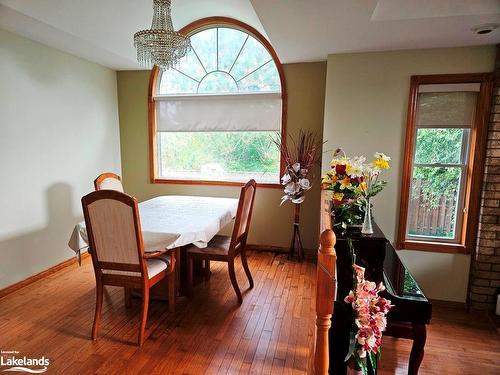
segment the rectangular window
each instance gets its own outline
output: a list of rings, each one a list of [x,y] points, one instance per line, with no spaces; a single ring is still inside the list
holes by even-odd
[[[484,153],[479,146],[486,136],[487,114],[485,110],[488,99],[491,95],[491,85],[476,75],[455,75],[451,76],[412,76],[412,82],[406,142],[405,167],[403,175],[398,244],[400,248],[433,251],[467,252],[473,238],[471,233],[467,233],[468,229],[477,228],[478,207],[474,201],[479,199],[478,183],[481,179],[483,167]]]

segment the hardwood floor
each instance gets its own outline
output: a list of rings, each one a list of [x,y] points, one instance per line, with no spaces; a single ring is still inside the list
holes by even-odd
[[[275,258],[273,254],[250,252],[249,261],[256,287],[249,292],[241,264],[237,259],[237,274],[244,300],[239,307],[224,264],[212,263],[212,279],[195,287],[193,298],[179,301],[176,313],[169,313],[167,303],[155,301],[151,302],[147,330],[149,337],[140,350],[135,344],[139,320],[140,300],[134,299],[131,309],[125,308],[122,289],[109,287],[105,295],[99,340],[92,342],[90,337],[95,299],[94,292],[95,282],[89,258],[81,267],[71,267],[7,296],[0,300],[0,350],[18,350],[18,356],[37,357],[45,356],[50,359],[48,374],[239,374],[305,374],[308,369],[314,329],[314,299],[315,265],[307,262],[300,264],[286,262],[282,257]],[[440,307],[435,307],[433,322],[429,328],[426,352],[420,374],[491,374],[500,372],[500,337],[485,317]],[[379,374],[405,374],[411,342],[384,337],[383,355]]]

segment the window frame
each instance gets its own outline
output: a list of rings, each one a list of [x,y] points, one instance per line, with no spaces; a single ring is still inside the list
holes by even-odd
[[[493,84],[493,73],[472,73],[466,74],[417,75],[411,77],[408,107],[402,178],[398,228],[396,245],[398,249],[414,250],[447,253],[456,253],[471,254],[476,241],[480,207],[480,201],[485,159],[490,106],[492,98]],[[457,219],[457,226],[456,230],[460,230],[458,243],[447,240],[438,241],[434,239],[424,240],[416,240],[407,236],[407,230],[408,212],[410,197],[411,182],[414,164],[414,156],[417,127],[416,123],[418,92],[419,85],[430,84],[453,84],[456,83],[480,83],[480,89],[477,97],[474,120],[469,135],[469,151],[467,161],[467,180],[461,182],[464,188],[463,199],[463,212],[461,221]],[[459,206],[456,211],[462,210]]]
[[[205,29],[216,27],[228,27],[238,29],[253,36],[264,46],[271,56],[279,75],[281,87],[281,99],[282,103],[281,114],[281,134],[282,148],[286,138],[287,108],[287,93],[284,69],[275,51],[268,40],[259,32],[251,26],[234,18],[218,17],[209,17],[197,20],[183,27],[179,32],[190,36]],[[148,91],[148,122],[149,144],[149,166],[150,182],[153,184],[175,184],[198,185],[242,186],[240,182],[232,181],[192,180],[164,179],[158,176],[156,104],[154,99],[158,85],[158,80],[160,76],[160,69],[154,65],[150,75]],[[257,183],[258,187],[278,188],[282,188],[279,180],[274,183]],[[280,151],[280,176],[284,174],[285,164],[283,158]]]

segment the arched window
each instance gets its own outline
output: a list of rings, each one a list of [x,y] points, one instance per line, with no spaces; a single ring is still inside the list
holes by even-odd
[[[286,103],[284,78],[281,65],[269,42],[253,28],[238,21],[218,17],[193,22],[181,31],[190,35],[192,50],[180,62],[177,67],[162,72],[155,67],[152,72],[150,83],[149,115],[150,127],[151,169],[153,182],[239,184],[253,178],[261,184],[278,184],[282,165],[279,151],[271,141],[278,134],[284,135],[284,114]]]

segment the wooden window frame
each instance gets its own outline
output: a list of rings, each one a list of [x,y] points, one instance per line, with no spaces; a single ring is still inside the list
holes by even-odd
[[[493,73],[473,73],[471,74],[424,75],[411,76],[411,80],[407,119],[404,162],[403,166],[399,218],[399,225],[397,235],[397,248],[401,249],[448,253],[454,253],[471,254],[476,242],[480,207],[480,199],[484,168],[490,107],[492,98],[493,82]],[[436,241],[418,241],[407,238],[407,222],[414,152],[414,143],[416,135],[416,122],[418,91],[419,84],[453,84],[455,83],[480,83],[480,90],[478,94],[474,122],[470,131],[470,148],[467,165],[467,179],[465,184],[464,201],[465,212],[462,220],[460,241],[456,243],[448,243]]]
[[[281,87],[282,110],[281,117],[281,134],[282,146],[286,141],[287,105],[287,93],[284,69],[275,51],[268,40],[259,32],[251,26],[245,23],[235,19],[227,17],[207,17],[193,22],[187,25],[179,31],[184,34],[190,35],[208,28],[218,26],[225,26],[239,29],[251,35],[261,42],[266,49],[270,54],[276,66],[279,75]],[[153,184],[176,184],[199,185],[242,186],[242,182],[224,181],[198,180],[183,180],[159,178],[157,174],[158,167],[157,162],[157,138],[156,107],[154,98],[156,93],[160,69],[155,65],[151,71],[148,92],[148,118],[149,140],[149,154],[150,182]],[[271,188],[283,188],[278,180],[276,183],[257,183],[257,186]],[[280,152],[280,176],[284,174],[285,164],[282,156]]]

